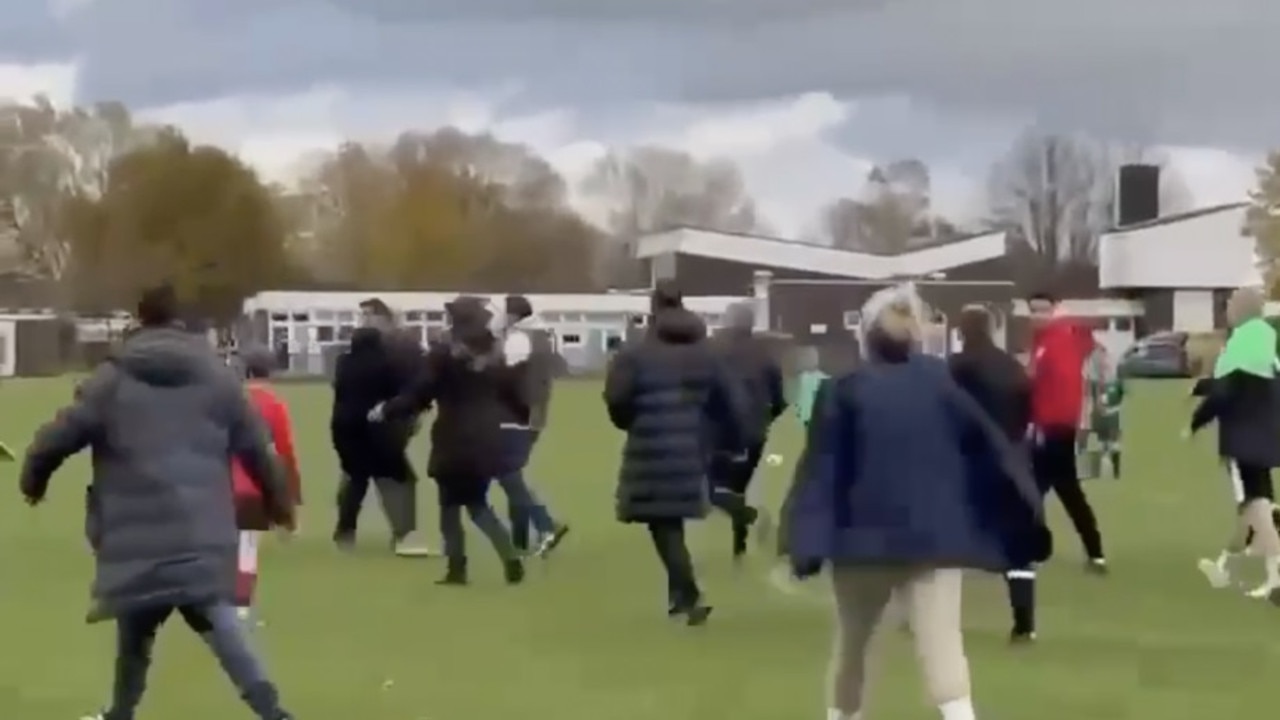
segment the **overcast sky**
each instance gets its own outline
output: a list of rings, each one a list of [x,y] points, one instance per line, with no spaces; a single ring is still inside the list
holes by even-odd
[[[856,192],[870,163],[915,154],[931,164],[940,207],[951,215],[978,216],[987,168],[1022,130],[1032,125],[1086,132],[1165,149],[1201,205],[1242,199],[1261,153],[1280,144],[1280,96],[1268,75],[1280,26],[1279,0],[532,0],[8,0],[0,25],[0,94],[20,96],[43,91],[62,101],[122,100],[151,118],[179,124],[195,137],[235,148],[273,179],[287,179],[299,154],[348,138],[369,139],[449,123],[532,144],[574,180],[607,145],[654,141],[738,160],[767,216],[785,233],[798,233],[830,198]]]

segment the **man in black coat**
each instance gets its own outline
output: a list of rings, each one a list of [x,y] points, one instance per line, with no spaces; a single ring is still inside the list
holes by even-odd
[[[730,516],[732,524],[732,553],[738,559],[746,553],[749,532],[759,515],[758,510],[749,503],[748,490],[766,446],[771,425],[787,408],[781,368],[765,341],[754,332],[755,317],[754,306],[749,302],[740,302],[729,307],[726,313],[726,325],[711,341],[721,363],[738,387],[745,407],[743,448],[717,447],[711,461],[712,503]]]
[[[492,479],[508,470],[501,427],[506,424],[528,425],[531,405],[524,393],[525,386],[504,360],[501,341],[491,328],[497,314],[480,299],[463,296],[445,306],[450,323],[449,341],[432,347],[417,378],[407,390],[370,413],[371,420],[391,423],[416,416],[434,404],[437,413],[430,432],[431,448],[427,471],[439,488],[440,522],[448,568],[441,585],[467,585],[469,577],[462,518],[464,510],[489,540],[502,561],[507,582],[516,585],[524,579],[524,567],[509,534],[488,503],[487,492]]]
[[[239,541],[230,464],[236,458],[259,487],[271,521],[289,529],[294,525],[293,497],[268,445],[266,431],[235,376],[204,339],[175,327],[177,301],[172,289],[163,287],[146,292],[136,312],[142,326],[78,388],[74,402],[38,431],[26,455],[20,485],[27,503],[34,506],[44,501],[51,477],[69,457],[89,447],[94,457],[86,527],[96,560],[90,621],[113,619],[118,623],[114,689],[111,705],[98,720],[132,720],[145,692],[155,638],[164,621],[176,613],[208,645],[255,715],[263,720],[288,720],[275,688],[249,644],[234,606]]]
[[[399,557],[427,557],[433,553],[417,532],[417,477],[407,460],[401,466],[405,468],[405,475],[398,477],[378,477],[373,479],[385,515],[392,532],[392,548]],[[382,335],[381,352],[385,354],[388,369],[398,392],[406,390],[420,370],[423,360],[423,351],[420,339],[412,336],[396,324],[395,312],[380,298],[374,297],[361,302],[360,307],[363,326],[377,330]],[[402,418],[384,427],[382,431],[396,438],[403,453],[407,453],[409,444],[417,430],[418,417]],[[344,473],[339,490],[339,506],[350,505],[357,495],[362,499],[364,494],[359,487],[352,486],[351,481]]]
[[[333,402],[330,423],[331,442],[340,463],[344,479],[339,496],[337,519],[333,539],[340,547],[347,548],[354,544],[361,507],[371,483],[389,484],[394,479],[404,482],[413,475],[405,450],[401,429],[392,424],[370,422],[367,416],[374,408],[399,394],[402,388],[384,333],[373,327],[361,327],[353,334],[348,348],[337,358],[333,380]]]
[[[1031,417],[1031,389],[1026,370],[1018,360],[994,343],[991,333],[993,320],[985,308],[976,305],[963,308],[958,326],[962,347],[961,351],[950,356],[949,365],[954,379],[983,409],[1015,447],[1024,448]],[[1012,642],[1030,642],[1035,640],[1035,595],[1036,571],[1033,565],[1008,569],[1005,574],[1013,617]]]
[[[689,625],[704,624],[712,609],[703,602],[685,539],[685,522],[705,517],[710,507],[708,475],[709,451],[714,447],[742,447],[744,409],[734,382],[723,368],[707,341],[705,324],[694,314],[683,308],[681,294],[672,284],[660,283],[653,293],[651,319],[644,338],[621,349],[609,366],[603,397],[612,423],[627,434],[616,496],[618,518],[621,522],[646,524],[668,578],[668,614],[685,616]]]

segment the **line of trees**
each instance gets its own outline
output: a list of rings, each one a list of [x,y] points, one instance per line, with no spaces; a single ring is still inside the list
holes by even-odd
[[[406,132],[387,144],[349,143],[313,158],[297,187],[288,189],[263,183],[249,166],[220,148],[192,144],[178,129],[139,124],[120,103],[62,110],[39,98],[35,103],[0,107],[0,271],[41,279],[59,288],[65,306],[90,311],[126,306],[139,287],[163,277],[175,281],[188,300],[215,316],[232,316],[245,296],[269,287],[508,289],[530,291],[585,291],[641,283],[629,250],[637,237],[669,227],[689,225],[735,232],[769,232],[736,166],[727,160],[701,160],[670,148],[622,148],[601,158],[580,187],[571,187],[549,163],[526,147],[450,128]],[[1095,263],[1097,236],[1111,221],[1114,171],[1122,161],[1161,161],[1144,152],[1061,135],[1031,133],[1019,139],[990,173],[990,215],[981,225],[1011,230],[1029,267],[1042,270]],[[857,196],[837,199],[822,211],[815,241],[875,253],[895,253],[969,232],[939,215],[933,204],[929,167],[911,157],[874,168]],[[1176,175],[1165,173],[1164,210],[1184,210],[1189,200]],[[1279,160],[1275,157],[1259,188],[1259,208],[1280,195]],[[1257,229],[1267,238],[1280,237],[1275,216],[1258,211]],[[588,220],[573,208],[585,205],[600,210]]]

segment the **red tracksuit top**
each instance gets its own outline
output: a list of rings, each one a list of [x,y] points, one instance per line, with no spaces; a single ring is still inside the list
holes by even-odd
[[[1069,318],[1054,318],[1034,333],[1029,368],[1032,383],[1031,412],[1033,425],[1039,428],[1079,428],[1084,405],[1084,389],[1083,368],[1094,343],[1090,329]]]
[[[300,505],[302,501],[300,476],[293,436],[292,426],[287,406],[269,385],[258,383],[249,383],[246,388],[251,402],[266,422],[275,451],[283,464],[295,503]],[[258,487],[250,478],[238,461],[232,461],[233,490],[238,504],[247,502],[253,504],[262,502],[262,496]]]

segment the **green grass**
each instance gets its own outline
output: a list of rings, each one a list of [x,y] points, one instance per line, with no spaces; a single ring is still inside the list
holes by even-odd
[[[761,554],[739,571],[730,564],[726,522],[717,518],[694,529],[692,542],[715,614],[707,628],[689,629],[664,618],[665,587],[643,531],[614,522],[612,497],[620,438],[607,424],[594,384],[564,384],[557,396],[554,426],[538,449],[533,473],[555,508],[575,529],[552,563],[534,564],[525,587],[505,588],[497,565],[473,531],[474,585],[466,589],[436,588],[441,561],[397,560],[386,555],[381,517],[371,503],[356,556],[339,556],[328,542],[336,468],[326,440],[327,391],[317,386],[285,386],[298,425],[308,498],[302,536],[289,546],[272,544],[264,551],[260,643],[289,707],[303,720],[500,720],[506,718],[618,720],[776,720],[820,717],[831,623],[820,580],[802,598],[783,596],[762,581],[771,559]],[[1123,482],[1097,481],[1089,486],[1107,538],[1115,574],[1102,580],[1081,573],[1079,548],[1056,504],[1051,509],[1060,551],[1042,576],[1041,644],[1018,651],[1004,645],[1009,622],[1001,582],[975,576],[966,589],[968,644],[978,706],[985,718],[1064,720],[1243,717],[1270,710],[1271,678],[1280,674],[1280,647],[1272,637],[1276,610],[1228,591],[1211,592],[1193,566],[1197,556],[1217,550],[1231,515],[1227,489],[1215,467],[1208,437],[1187,446],[1176,439],[1188,409],[1179,386],[1152,384],[1136,387],[1126,414],[1127,476]],[[92,563],[81,536],[82,494],[88,463],[79,459],[56,476],[47,505],[26,509],[14,487],[0,512],[0,718],[47,720],[73,718],[100,705],[110,687],[112,628],[82,624]],[[144,718],[197,720],[248,717],[211,660],[177,622],[163,634]],[[907,638],[890,634],[871,717],[912,720],[936,717],[922,696]],[[72,391],[68,381],[11,381],[4,385],[0,436],[19,447]],[[771,449],[794,459],[798,434],[789,419]],[[766,468],[761,479],[776,497],[789,469]],[[435,515],[427,485],[421,519],[434,538]]]

